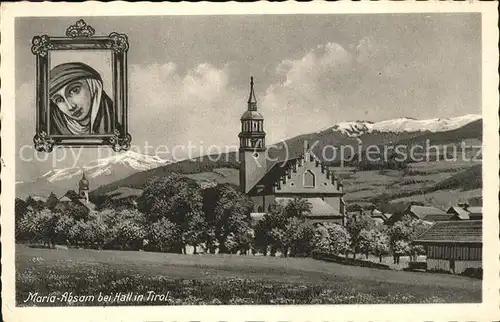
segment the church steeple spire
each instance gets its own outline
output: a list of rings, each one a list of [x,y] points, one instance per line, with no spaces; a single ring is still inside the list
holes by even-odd
[[[80,197],[85,199],[88,204],[89,198],[89,194],[88,196],[89,190],[89,182],[86,178],[85,176],[85,172],[83,168],[81,168],[82,172],[82,177],[79,182],[78,185],[79,195]]]
[[[248,107],[241,117],[241,131],[238,136],[240,141],[239,155],[240,159],[240,186],[242,191],[247,192],[256,184],[256,180],[260,179],[266,171],[266,152],[264,125],[264,118],[257,110],[257,102],[254,87],[254,78],[250,76],[250,91],[248,99]]]
[[[257,109],[257,101],[255,96],[254,87],[254,79],[252,75],[250,78],[250,92],[248,102],[248,110],[251,111],[256,111]]]

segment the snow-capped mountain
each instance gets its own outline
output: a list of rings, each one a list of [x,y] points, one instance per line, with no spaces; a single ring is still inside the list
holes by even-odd
[[[350,137],[355,137],[374,132],[392,132],[396,133],[403,132],[423,132],[427,131],[432,132],[443,132],[453,130],[459,128],[476,120],[481,119],[482,115],[471,114],[462,116],[450,118],[438,118],[423,120],[419,120],[405,117],[377,122],[365,121],[348,121],[338,123],[329,129],[332,131],[339,132]]]
[[[128,151],[123,153],[93,161],[80,168],[72,168],[54,169],[46,173],[41,177],[48,181],[52,182],[61,180],[70,179],[76,176],[80,178],[82,175],[82,171],[84,171],[87,178],[92,179],[104,175],[113,175],[116,171],[116,166],[123,166],[129,168],[138,172],[147,170],[170,163],[171,161],[162,159],[156,156],[150,156],[131,151]]]
[[[148,170],[171,163],[172,161],[162,159],[156,156],[150,156],[131,151],[128,151],[123,153],[92,161],[80,167],[73,167],[57,169],[53,169],[36,179],[30,182],[16,182],[16,195],[21,197],[29,194],[47,195],[53,192],[57,195],[63,194],[69,189],[76,190],[78,182],[82,176],[83,171],[86,177],[89,181],[92,189],[97,187],[123,178],[135,173]]]

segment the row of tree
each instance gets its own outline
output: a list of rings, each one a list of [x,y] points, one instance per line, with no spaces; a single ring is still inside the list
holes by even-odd
[[[22,203],[16,204],[16,238],[20,241],[40,241],[49,245],[64,244],[92,248],[143,250],[166,252],[186,253],[187,245],[193,246],[195,253],[200,250],[210,253],[260,253],[273,256],[279,253],[283,256],[309,256],[314,252],[340,255],[372,254],[381,258],[388,254],[393,254],[396,263],[401,255],[416,255],[423,251],[410,242],[427,227],[421,222],[407,219],[390,227],[377,224],[369,215],[361,213],[348,216],[345,227],[335,224],[312,225],[306,218],[311,211],[311,206],[305,199],[295,199],[284,205],[274,205],[266,215],[252,228],[250,214],[253,207],[251,199],[231,184],[221,184],[203,190],[196,181],[174,174],[150,180],[136,202],[136,208],[102,209],[75,216],[73,208],[53,206],[54,200],[49,199],[45,205],[37,203],[37,208]]]

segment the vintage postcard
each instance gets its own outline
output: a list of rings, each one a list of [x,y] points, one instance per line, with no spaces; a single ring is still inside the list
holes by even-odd
[[[159,4],[147,3],[11,3],[1,6],[1,108],[2,167],[1,171],[2,311],[6,321],[379,321],[491,321],[500,316],[498,173],[498,3],[465,2],[289,3]]]

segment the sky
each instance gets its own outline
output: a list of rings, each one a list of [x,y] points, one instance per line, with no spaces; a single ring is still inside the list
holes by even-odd
[[[481,113],[481,17],[479,13],[422,13],[411,14],[265,15],[101,17],[81,17],[101,35],[107,35],[113,31],[128,34],[130,46],[128,53],[129,77],[129,131],[139,152],[146,143],[153,147],[165,146],[169,148],[191,144],[204,151],[213,144],[220,147],[238,144],[239,118],[246,108],[250,76],[254,76],[258,108],[264,116],[268,144],[301,134],[320,130],[342,121],[355,120],[377,121],[401,117],[427,118],[448,117]],[[77,21],[77,17],[31,18],[16,19],[16,147],[31,146],[35,128],[34,112],[35,88],[35,59],[30,50],[32,37],[38,35],[63,36],[66,28]],[[37,155],[26,147],[16,161],[16,180],[27,180],[41,175],[54,167],[80,166],[100,156],[95,149],[86,149],[77,157],[63,157],[71,153],[62,148],[48,156]],[[66,57],[54,54],[52,64],[80,58],[98,69],[109,65],[109,57],[75,52]]]

